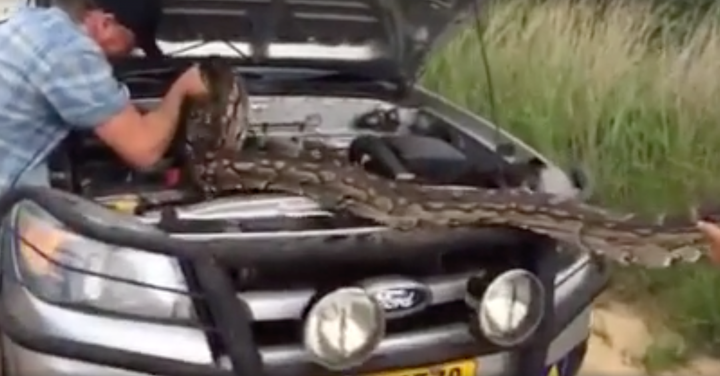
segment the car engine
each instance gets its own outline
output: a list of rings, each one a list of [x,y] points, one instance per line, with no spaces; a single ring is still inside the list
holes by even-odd
[[[533,159],[511,163],[490,148],[428,113],[412,107],[400,107],[371,99],[285,96],[281,97],[252,97],[251,102],[251,134],[245,147],[260,147],[269,142],[291,148],[302,148],[305,141],[319,141],[346,154],[351,162],[362,164],[370,174],[376,174],[388,179],[405,180],[438,187],[481,187],[490,188],[526,186],[533,189],[544,166],[540,160]],[[139,172],[128,166],[97,138],[90,133],[72,133],[51,159],[51,174],[53,186],[140,216],[150,213],[167,212],[167,208],[201,207],[206,209],[213,202],[203,202],[203,198],[183,173],[180,142],[174,143],[163,160],[151,169]],[[368,225],[367,221],[334,213],[329,225],[326,216],[321,216],[321,224],[317,218],[273,219],[269,231],[299,227],[341,228]],[[242,224],[223,221],[197,223],[182,221],[185,225],[173,230],[183,232],[183,228],[201,229],[207,226],[207,232],[223,232],[229,229],[243,228]],[[270,193],[259,194],[235,194],[232,199],[236,207],[241,201],[256,206],[260,199],[290,199],[286,195]],[[147,109],[154,104],[150,101],[137,104]],[[252,222],[256,226],[264,227],[256,217]],[[178,134],[175,140],[182,140],[184,135]]]

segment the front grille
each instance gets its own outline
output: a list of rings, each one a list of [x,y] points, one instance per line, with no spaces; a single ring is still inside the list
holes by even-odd
[[[302,344],[302,331],[305,314],[315,301],[334,289],[356,285],[368,279],[405,278],[424,284],[431,290],[431,303],[423,310],[407,316],[388,319],[384,344],[395,349],[451,345],[455,338],[461,338],[477,356],[500,351],[497,347],[482,339],[472,340],[468,323],[473,313],[464,302],[467,281],[471,276],[480,274],[494,276],[511,269],[520,268],[535,270],[535,262],[543,258],[538,253],[548,244],[531,233],[508,228],[490,228],[462,229],[416,236],[400,237],[398,241],[374,241],[376,235],[385,240],[392,237],[378,233],[382,230],[377,224],[340,213],[330,213],[309,200],[281,196],[249,197],[242,199],[223,200],[180,210],[174,215],[149,215],[161,228],[179,237],[198,239],[249,239],[245,246],[252,247],[254,253],[298,254],[321,252],[351,254],[374,253],[391,254],[395,252],[399,257],[316,257],[309,260],[296,256],[292,262],[263,262],[250,265],[239,260],[236,265],[229,257],[220,267],[234,286],[236,297],[248,305],[252,318],[251,330],[264,359],[271,364],[294,364],[308,362]],[[221,343],[219,334],[210,332],[210,343]],[[222,355],[226,350],[221,346],[214,351]]]
[[[308,287],[320,290],[329,290],[337,287],[349,285],[367,278],[394,275],[398,275],[411,278],[421,278],[485,270],[508,269],[510,265],[485,264],[488,266],[479,267],[470,263],[463,265],[444,265],[442,260],[422,259],[416,259],[410,264],[400,264],[396,265],[380,264],[376,266],[368,265],[346,265],[328,266],[319,264],[312,267],[303,268],[297,265],[292,269],[278,268],[245,271],[230,270],[229,272],[236,284],[238,291],[269,290],[286,290],[301,287]]]
[[[513,268],[532,268],[528,260],[535,251],[528,246],[528,240],[522,236],[497,237],[495,241],[489,241],[487,236],[475,237],[470,233],[465,237],[448,241],[444,252],[430,256],[418,257],[402,262],[369,262],[365,264],[349,263],[317,264],[264,267],[250,270],[228,270],[240,296],[250,305],[255,320],[253,327],[255,339],[262,349],[280,346],[302,347],[302,328],[304,314],[316,299],[335,288],[351,285],[368,278],[403,276],[426,284],[433,292],[433,303],[421,312],[405,317],[388,320],[386,335],[395,337],[409,335],[456,325],[465,325],[473,313],[464,302],[465,285],[469,277],[478,273],[496,275]],[[486,341],[478,344],[478,353],[490,353],[498,349]]]
[[[386,335],[390,336],[410,332],[417,332],[447,325],[465,323],[473,312],[461,300],[448,303],[435,305],[417,314],[401,319],[389,320],[386,327]],[[291,344],[300,344],[302,340],[302,320],[294,319],[286,320],[260,321],[252,324],[256,342],[262,347],[281,346]]]
[[[439,327],[444,325],[467,322],[468,318],[473,314],[472,312],[463,301],[454,301],[449,303],[434,305],[423,311],[417,314],[401,319],[390,320],[387,324],[386,330],[389,335],[415,331],[421,331],[427,328]]]
[[[239,291],[268,290],[284,290],[302,287],[309,287],[324,290],[355,283],[366,278],[396,275],[412,278],[427,278],[436,276],[457,275],[479,272],[494,272],[528,266],[528,256],[532,254],[523,238],[519,236],[508,242],[506,237],[494,242],[484,241],[485,235],[481,233],[476,236],[470,232],[464,236],[450,237],[445,241],[431,243],[428,247],[441,247],[446,250],[439,254],[430,254],[418,252],[418,256],[403,262],[391,261],[383,262],[377,261],[341,263],[336,261],[325,264],[314,261],[308,264],[296,263],[289,265],[274,265],[256,269],[228,270]]]

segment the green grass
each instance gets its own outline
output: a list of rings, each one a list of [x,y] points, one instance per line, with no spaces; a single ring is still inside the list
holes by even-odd
[[[522,137],[538,149],[563,163],[581,162],[593,174],[597,195],[593,199],[611,207],[648,213],[682,210],[697,200],[720,194],[720,18],[707,16],[693,23],[695,33],[685,38],[677,37],[676,26],[647,5],[625,2],[607,4],[602,14],[591,2],[561,0],[544,2],[510,0],[491,6],[487,20],[485,40],[492,73],[492,85],[488,83],[482,68],[480,45],[474,29],[463,31],[432,60],[424,79],[425,85],[456,102],[486,116],[495,113],[494,121]],[[693,349],[720,353],[720,271],[705,267],[694,266],[673,270],[619,274],[616,284],[625,294],[645,298],[671,327],[683,335]],[[495,109],[488,100],[488,90],[492,87],[497,101]]]
[[[676,338],[672,336],[662,336],[654,342],[652,342],[641,360],[641,363],[651,376],[663,371],[672,370],[683,366],[688,357],[687,350],[682,339]]]

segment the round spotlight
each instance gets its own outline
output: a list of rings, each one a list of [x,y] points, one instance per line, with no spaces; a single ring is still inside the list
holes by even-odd
[[[361,364],[372,354],[385,334],[385,321],[384,312],[377,301],[360,288],[340,288],[322,297],[318,302],[313,305],[307,315],[304,326],[304,345],[306,349],[313,357],[315,362],[331,370],[345,370]]]
[[[476,307],[479,327],[488,340],[500,346],[513,346],[519,344],[529,338],[537,329],[543,317],[545,301],[545,291],[540,281],[534,274],[522,269],[513,269],[502,274],[495,278],[488,286]]]

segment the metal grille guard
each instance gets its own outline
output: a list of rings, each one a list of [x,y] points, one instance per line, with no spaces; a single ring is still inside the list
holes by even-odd
[[[290,244],[283,242],[221,239],[200,242],[177,239],[162,233],[146,233],[110,225],[105,225],[89,219],[68,200],[69,194],[50,188],[18,187],[0,196],[0,214],[6,216],[17,203],[27,200],[39,206],[77,234],[105,243],[178,258],[185,271],[191,270],[194,278],[188,281],[188,295],[204,301],[214,328],[223,328],[216,330],[231,362],[232,370],[223,369],[218,366],[185,362],[40,334],[31,328],[25,327],[0,306],[0,330],[17,344],[34,351],[66,358],[160,376],[202,376],[265,375],[263,363],[251,329],[252,319],[249,308],[236,294],[235,288],[221,266],[245,267],[313,260],[330,260],[346,262],[376,260],[406,260],[420,252],[439,253],[437,247],[399,247],[396,252],[384,252],[374,243],[392,240],[373,237],[360,241],[363,252],[354,251],[355,247],[343,247],[343,239],[336,239],[331,247],[317,247],[316,241],[303,245],[301,240]],[[529,374],[544,369],[549,344],[563,328],[567,325],[604,289],[607,279],[603,278],[588,284],[587,295],[556,308],[553,295],[557,263],[546,259],[538,265],[537,273],[548,292],[545,316],[534,339],[513,350],[524,360],[516,365],[518,374]],[[111,276],[97,275],[136,284],[140,283]],[[141,284],[149,289],[157,286]]]

